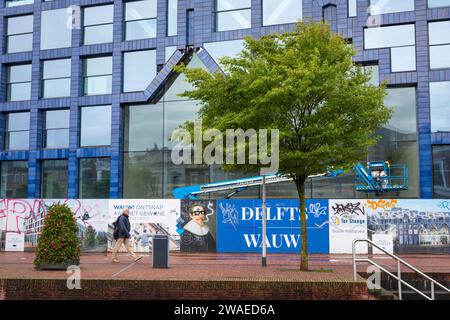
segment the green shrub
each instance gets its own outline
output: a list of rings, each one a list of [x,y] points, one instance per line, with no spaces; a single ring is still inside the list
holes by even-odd
[[[56,203],[50,206],[45,217],[43,229],[38,241],[34,263],[35,266],[38,270],[42,265],[49,264],[62,264],[68,262],[75,263],[79,263],[80,255],[80,249],[79,240],[77,236],[78,228],[76,221],[76,219],[67,204]]]

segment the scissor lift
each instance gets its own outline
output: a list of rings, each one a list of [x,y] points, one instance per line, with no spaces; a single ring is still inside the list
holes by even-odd
[[[354,167],[355,179],[355,187],[357,191],[368,192],[383,193],[392,191],[397,193],[401,190],[408,190],[408,183],[409,175],[407,166],[403,164],[391,164],[387,161],[378,161],[374,162],[368,162],[364,167],[360,162]]]

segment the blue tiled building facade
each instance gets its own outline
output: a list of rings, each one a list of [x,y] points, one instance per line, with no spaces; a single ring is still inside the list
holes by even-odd
[[[402,196],[416,198],[449,197],[450,192],[450,118],[444,108],[450,108],[450,39],[450,1],[444,0],[277,0],[148,0],[133,4],[120,0],[97,0],[9,1],[1,0],[0,5],[1,94],[0,99],[0,153],[1,175],[0,195],[4,198],[28,197],[63,198],[147,198],[170,197],[170,189],[175,186],[214,181],[237,176],[224,173],[218,168],[185,167],[176,169],[168,162],[170,147],[166,134],[167,129],[195,117],[196,106],[170,93],[172,86],[183,88],[182,77],[173,74],[172,67],[182,61],[203,67],[212,72],[220,68],[218,57],[236,53],[246,35],[258,37],[264,34],[292,30],[296,19],[328,20],[333,30],[340,33],[354,45],[357,52],[354,61],[372,70],[375,82],[387,81],[389,92],[387,104],[401,105],[392,125],[381,131],[383,139],[367,158],[407,163],[410,168],[410,190]],[[351,176],[333,180],[311,181],[310,196],[315,197],[356,197]],[[273,196],[286,196],[295,191],[286,184],[286,188],[269,189]],[[161,140],[150,137],[154,127],[161,131]],[[193,108],[183,119],[185,104]],[[67,33],[65,26],[72,26]]]

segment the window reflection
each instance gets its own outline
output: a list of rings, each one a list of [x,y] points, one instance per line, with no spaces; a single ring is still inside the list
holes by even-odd
[[[72,14],[65,8],[60,9],[44,11],[41,14],[41,41],[40,39],[41,50],[48,49],[71,47],[72,31],[71,24],[67,23],[72,21]]]
[[[43,160],[42,163],[41,194],[42,198],[46,198],[61,199],[67,198],[68,178],[68,160]]]
[[[110,158],[83,158],[79,160],[79,198],[102,199],[109,198],[110,180]]]
[[[108,106],[93,106],[85,107],[81,108],[81,132],[80,147],[107,146],[111,144],[111,106],[107,105]]]
[[[446,145],[432,147],[433,153],[433,196],[436,198],[450,198],[450,146]]]
[[[0,194],[2,198],[27,198],[28,178],[28,161],[2,161],[1,164],[1,179]]]
[[[302,18],[302,1],[296,0],[288,0],[284,1],[274,0],[263,0],[263,26],[271,25],[291,23],[295,23]]]

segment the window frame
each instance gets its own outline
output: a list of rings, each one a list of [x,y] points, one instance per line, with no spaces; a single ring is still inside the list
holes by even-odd
[[[219,30],[218,25],[218,18],[219,14],[224,13],[234,12],[243,11],[250,11],[250,20],[251,18],[251,10],[252,12],[251,1],[250,3],[250,7],[241,7],[237,9],[219,10],[218,7],[218,2],[221,0],[214,0],[213,17],[214,15],[214,32],[221,32],[237,30],[241,30],[250,29],[251,27],[251,19],[250,22],[250,27],[246,28],[239,28],[228,30]]]
[[[33,46],[34,22],[34,18],[33,14],[24,14],[22,15],[10,16],[6,17],[4,25],[6,38],[5,41],[5,53],[8,54],[27,52],[31,52],[33,50]],[[31,32],[9,34],[9,30],[8,25],[9,19],[20,18],[20,17],[24,17],[29,15],[32,19],[31,26]],[[10,38],[13,37],[23,36],[25,35],[31,35],[31,49],[26,51],[19,51],[9,52],[10,42]]]
[[[28,113],[28,115],[29,119],[31,115],[29,111],[22,111],[20,112],[10,112],[6,113],[5,120],[5,129],[4,150],[7,151],[16,151],[29,150],[29,145],[30,139],[29,141],[30,135],[30,118],[29,120],[29,125],[27,129],[17,130],[10,130],[9,127],[9,118],[11,114],[24,113]],[[10,146],[10,133],[16,133],[18,132],[28,132],[28,147],[25,149],[11,149]]]
[[[112,60],[113,56],[110,54],[106,54],[108,55],[88,56],[82,57],[82,73],[83,71],[82,77],[83,83],[82,81],[83,86],[82,91],[82,96],[91,96],[108,95],[112,94],[112,84],[113,64]],[[104,58],[106,57],[110,57],[111,59],[111,73],[109,74],[101,74],[93,76],[87,76],[87,62],[89,59]],[[111,92],[108,93],[90,94],[87,93],[87,88],[86,83],[87,85],[87,79],[91,78],[108,77],[108,75],[111,79]]]
[[[6,93],[5,98],[6,102],[25,101],[29,101],[31,100],[31,96],[32,74],[32,64],[31,62],[28,62],[24,63],[19,63],[9,64],[5,65],[6,73],[6,81],[5,85],[6,89]],[[31,68],[30,77],[29,81],[23,81],[11,82],[11,67],[18,66],[24,66],[28,64]],[[11,89],[14,84],[25,84],[27,83],[30,85],[29,98],[24,100],[11,100],[10,87]]]
[[[60,149],[68,149],[70,146],[70,109],[68,108],[64,108],[60,109],[53,109],[43,110],[42,131],[42,148],[45,149],[49,150]],[[66,127],[50,128],[49,130],[47,127],[47,112],[51,112],[53,111],[68,111],[69,113],[69,122]],[[47,132],[50,131],[56,131],[56,130],[60,131],[63,130],[67,130],[69,133],[69,140],[67,144],[67,147],[51,147],[49,148],[47,144],[48,139],[47,138]]]
[[[82,45],[97,45],[101,44],[112,43],[114,40],[114,3],[104,3],[100,4],[99,4],[87,6],[82,7],[82,35],[81,39],[82,41]],[[86,9],[98,7],[104,7],[106,6],[112,6],[113,14],[112,21],[107,23],[99,23],[87,25],[85,24],[86,10]],[[86,28],[94,28],[104,26],[109,26],[109,24],[112,28],[111,41],[103,42],[90,43],[86,43]]]
[[[430,44],[430,38],[431,40],[430,33],[430,24],[435,23],[444,22],[448,22],[450,25],[450,19],[445,19],[443,20],[437,20],[427,21],[427,25],[428,33],[427,31],[428,41],[428,56],[429,62],[428,60],[429,65],[429,69],[430,71],[441,70],[445,70],[450,69],[450,63],[449,61],[448,66],[440,68],[432,68],[431,61],[432,61],[431,52],[431,48],[434,47],[434,48],[439,47],[443,47],[447,46],[450,47],[450,39],[448,43]]]
[[[133,0],[129,1],[124,1],[123,4],[123,33],[122,40],[125,41],[131,41],[147,39],[155,39],[157,36],[157,12],[156,12],[154,17],[137,19],[129,20],[127,20],[127,11],[126,7],[127,3],[137,2],[146,1],[144,0]],[[145,38],[127,39],[127,27],[128,23],[138,22],[140,21],[155,21],[155,25],[156,29],[154,37]],[[168,5],[167,8],[167,15],[166,20],[168,26]],[[167,35],[167,31],[166,29],[166,33]]]
[[[70,97],[71,95],[71,82],[72,70],[71,62],[72,62],[70,57],[66,57],[68,58],[63,58],[51,59],[41,60],[41,71],[42,69],[41,76],[41,90],[40,95],[41,99],[46,99],[61,98]],[[46,78],[44,78],[45,68],[45,62],[50,61],[55,61],[57,60],[69,60],[70,64],[70,72],[68,76],[66,77]],[[69,95],[65,96],[59,96],[45,97],[45,81],[58,80],[65,80],[63,79],[68,79],[70,80],[69,87]]]

